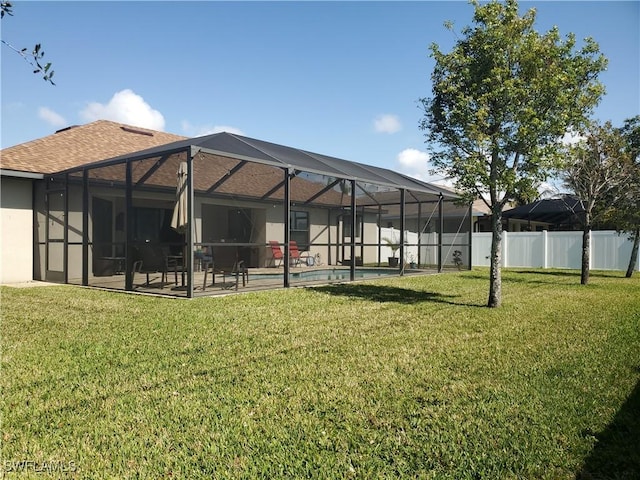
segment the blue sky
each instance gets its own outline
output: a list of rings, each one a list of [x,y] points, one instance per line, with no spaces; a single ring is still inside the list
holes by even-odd
[[[41,43],[55,70],[55,88],[37,77],[20,57],[2,44],[1,56],[2,148],[51,134],[58,129],[103,118],[194,137],[223,130],[391,169],[429,180],[426,146],[418,124],[422,114],[417,100],[431,94],[430,75],[434,64],[427,49],[433,41],[448,52],[457,38],[442,26],[447,19],[453,21],[457,32],[471,23],[474,8],[465,1],[421,2],[14,2],[14,16],[2,19],[2,39],[19,48]],[[522,9],[537,8],[537,30],[544,31],[557,24],[562,35],[572,32],[580,39],[592,35],[609,61],[609,69],[600,76],[608,91],[596,111],[596,117],[620,125],[624,119],[640,113],[640,2],[576,2],[537,1],[520,3]]]

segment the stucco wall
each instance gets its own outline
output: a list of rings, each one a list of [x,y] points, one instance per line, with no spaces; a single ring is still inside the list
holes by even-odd
[[[1,254],[0,273],[0,284],[30,281],[33,279],[33,222],[32,199],[32,180],[1,177],[0,190],[1,194],[0,201],[0,250]]]

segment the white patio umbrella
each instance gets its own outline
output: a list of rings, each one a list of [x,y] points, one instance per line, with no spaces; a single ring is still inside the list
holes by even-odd
[[[176,231],[181,234],[185,233],[188,223],[188,214],[187,177],[187,162],[181,162],[177,174],[177,180],[176,203],[174,207],[173,213],[170,226]]]

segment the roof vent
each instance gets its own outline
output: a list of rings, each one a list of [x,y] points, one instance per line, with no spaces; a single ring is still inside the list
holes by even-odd
[[[55,131],[55,134],[63,132],[71,129],[74,128],[78,127],[78,125],[72,125]]]
[[[128,127],[123,126],[119,127],[124,131],[131,133],[140,134],[140,135],[153,136],[153,133],[146,131],[136,129]]]

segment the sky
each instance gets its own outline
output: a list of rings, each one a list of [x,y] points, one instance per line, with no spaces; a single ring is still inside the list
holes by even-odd
[[[443,25],[451,20],[457,33],[472,22],[473,6],[465,1],[359,2],[162,2],[59,2],[13,1],[13,15],[1,19],[2,40],[19,49],[42,43],[45,60],[53,63],[55,87],[42,80],[23,59],[6,45],[1,45],[1,148],[50,135],[58,129],[104,119],[192,137],[226,131],[358,162],[388,168],[431,182],[442,178],[431,175],[424,133],[418,126],[423,113],[418,99],[431,96],[431,74],[434,64],[428,47],[435,42],[444,53],[450,51],[458,38]],[[537,8],[536,30],[544,33],[556,24],[562,36],[573,32],[579,40],[591,35],[609,61],[608,70],[599,76],[608,91],[593,115],[618,127],[627,118],[640,114],[640,1],[520,1],[521,10]]]

